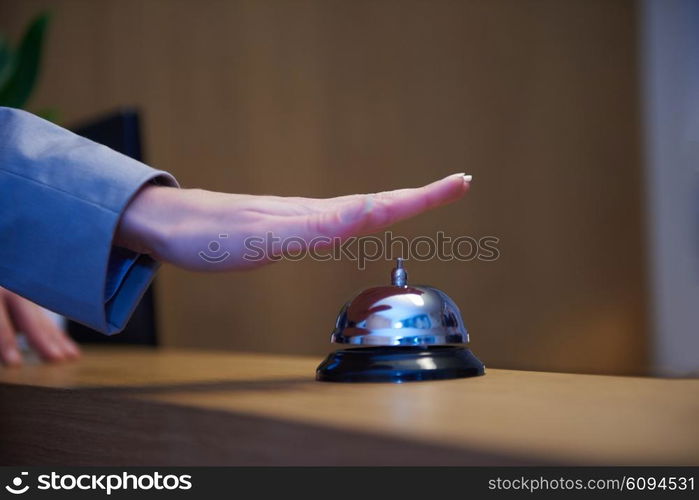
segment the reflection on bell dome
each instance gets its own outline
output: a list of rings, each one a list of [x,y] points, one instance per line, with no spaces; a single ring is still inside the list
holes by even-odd
[[[433,287],[416,285],[407,285],[407,275],[403,275],[404,286],[393,285],[369,288],[358,294],[341,309],[336,322],[336,327],[332,335],[332,342],[339,343],[378,345],[428,345],[458,343],[468,343],[468,335],[462,323],[460,311],[453,301],[443,292]]]

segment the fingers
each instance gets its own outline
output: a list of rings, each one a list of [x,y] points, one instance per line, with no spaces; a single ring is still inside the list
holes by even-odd
[[[286,202],[290,202],[296,205],[303,205],[307,209],[316,212],[326,210],[330,207],[344,205],[349,202],[357,202],[367,196],[377,196],[382,197],[401,196],[405,195],[410,197],[426,195],[432,197],[436,200],[443,200],[437,206],[454,201],[462,196],[468,189],[472,176],[460,173],[451,175],[427,185],[417,188],[404,189],[388,191],[369,195],[365,194],[355,194],[323,199],[319,198],[287,197],[271,197]],[[449,196],[454,194],[455,191],[458,197],[450,200]]]
[[[373,199],[374,203],[366,219],[367,226],[363,229],[368,233],[382,228],[404,219],[409,218],[424,212],[455,201],[459,199],[466,193],[470,186],[470,175],[468,179],[462,174],[455,174],[425,186],[419,188],[390,191],[376,194]]]
[[[16,340],[16,334],[7,310],[7,306],[3,294],[0,294],[0,355],[3,363],[9,366],[15,366],[21,364],[21,357]]]
[[[281,236],[296,236],[308,241],[318,236],[344,238],[373,232],[429,210],[458,200],[468,191],[471,178],[462,174],[455,174],[419,188],[405,189],[366,195],[355,195],[327,200],[324,207],[313,214],[306,216],[288,217],[281,221]]]
[[[29,301],[14,294],[7,296],[8,310],[16,329],[23,332],[32,346],[45,361],[61,361],[75,358],[79,356],[79,350],[76,344],[46,316],[43,310]]]
[[[41,308],[30,302],[29,305],[34,309],[37,320],[41,325],[46,334],[52,336],[57,345],[64,355],[64,359],[77,359],[81,354],[78,344],[68,335],[66,331],[59,327]]]

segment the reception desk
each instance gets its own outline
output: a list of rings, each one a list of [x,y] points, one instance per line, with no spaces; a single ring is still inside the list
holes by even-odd
[[[629,465],[699,465],[699,381],[531,372],[491,369],[483,377],[446,381],[393,384],[339,384],[315,382],[313,377],[319,358],[272,355],[113,347],[87,350],[80,362],[58,365],[31,363],[16,369],[0,368],[0,460],[3,465],[516,465],[520,464]]]

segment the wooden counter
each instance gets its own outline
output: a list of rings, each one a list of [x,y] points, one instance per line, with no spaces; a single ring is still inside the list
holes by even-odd
[[[338,384],[314,382],[313,375],[320,358],[112,347],[88,350],[80,362],[60,365],[29,364],[17,369],[0,368],[0,464],[55,465],[178,465],[201,464],[237,465],[376,464],[389,465],[550,464],[649,464],[668,465],[699,464],[699,380],[676,380],[529,372],[491,369],[481,378],[401,384]]]

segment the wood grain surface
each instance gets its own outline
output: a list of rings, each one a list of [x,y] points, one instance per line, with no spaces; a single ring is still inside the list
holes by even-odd
[[[240,465],[349,464],[396,465],[519,464],[699,464],[699,381],[497,370],[489,370],[483,378],[401,384],[337,384],[314,382],[313,377],[319,358],[132,348],[91,349],[79,363],[60,365],[30,364],[18,369],[0,369],[0,462],[4,464],[236,464]]]

